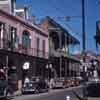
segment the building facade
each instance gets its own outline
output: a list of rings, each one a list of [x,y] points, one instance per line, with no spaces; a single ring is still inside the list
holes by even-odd
[[[80,69],[79,71],[80,67],[79,69],[80,66],[80,62],[79,59],[75,58],[77,57],[72,56],[72,54],[70,52],[70,46],[72,45],[76,46],[74,45],[78,45],[80,44],[78,40],[69,33],[69,31],[64,28],[54,20],[51,18],[47,16],[47,17],[42,20],[40,26],[40,27],[48,32],[49,32],[49,61],[52,65],[52,66],[56,73],[56,77],[66,77],[64,78],[71,77],[75,77],[79,75]]]
[[[44,31],[35,25],[33,24],[31,24],[21,18],[17,16],[14,16],[2,10],[0,10],[0,67],[8,67],[8,71],[9,76],[14,77],[16,77],[12,79],[16,79],[16,80],[18,84],[18,88],[20,89],[23,81],[26,76],[30,77],[35,76],[44,76],[44,74],[43,72],[46,64],[48,60],[48,33]],[[16,69],[16,72],[13,74],[15,75],[11,74],[11,70],[14,69]],[[28,66],[28,69],[26,69],[25,64]]]
[[[0,49],[0,68],[6,68],[4,69],[8,71],[8,77],[12,77],[17,83],[17,89],[21,89],[23,83],[26,76],[27,77],[40,76],[44,78],[49,76],[50,78],[55,77],[66,77],[64,78],[71,77],[75,77],[79,75],[80,71],[80,60],[73,56],[70,52],[70,46],[73,45],[78,45],[80,44],[78,40],[69,33],[69,31],[64,28],[50,17],[47,17],[43,20],[41,22],[39,27],[33,23],[35,22],[33,21],[29,22],[27,9],[26,8],[16,9],[16,0],[0,0]],[[50,73],[47,73],[49,69]]]

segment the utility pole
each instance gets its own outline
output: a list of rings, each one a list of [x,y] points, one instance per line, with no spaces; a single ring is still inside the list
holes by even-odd
[[[86,44],[86,39],[85,26],[85,0],[82,0],[82,32],[83,46],[82,56],[83,58],[83,63],[85,63],[85,58]],[[83,91],[83,100],[88,100],[87,96],[86,95],[87,90],[86,92],[86,85],[84,81],[84,83],[83,86],[84,84]],[[83,69],[84,77],[83,76],[84,80],[86,79],[85,66],[86,65],[83,65]]]
[[[82,51],[83,55],[83,60],[85,63],[85,56],[84,53],[85,55],[86,45],[86,39],[85,26],[85,13],[84,0],[82,0],[82,33],[83,45],[83,53]]]

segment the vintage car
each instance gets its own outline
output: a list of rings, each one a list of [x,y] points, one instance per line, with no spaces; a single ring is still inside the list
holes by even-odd
[[[66,88],[66,86],[65,79],[63,78],[58,78],[54,79],[51,79],[50,83],[52,88],[54,89],[57,88]]]
[[[49,87],[47,83],[43,80],[37,80],[39,81],[34,80],[30,80],[30,81],[23,84],[22,90],[22,94],[29,93],[36,93],[45,92],[49,90]]]

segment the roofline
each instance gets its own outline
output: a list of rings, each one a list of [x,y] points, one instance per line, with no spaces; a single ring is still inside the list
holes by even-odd
[[[76,44],[80,44],[79,40],[77,39],[73,36],[64,28],[58,23],[48,16],[45,17],[49,20],[47,21],[52,22],[50,23],[54,24],[62,30],[64,30],[62,31],[66,33],[75,40]]]
[[[32,29],[33,31],[34,29],[40,33],[37,33],[46,37],[48,37],[47,32],[43,30],[37,26],[33,24],[34,25],[30,25],[32,24],[24,20],[17,16],[15,16],[4,11],[0,9],[0,13],[3,14],[8,17],[19,22],[24,25]]]

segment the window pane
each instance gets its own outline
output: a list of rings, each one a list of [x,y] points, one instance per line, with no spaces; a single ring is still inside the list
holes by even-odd
[[[40,40],[41,39],[37,38],[37,43],[36,41],[37,45],[37,57],[39,54],[39,50]]]
[[[45,40],[43,40],[43,56],[45,56]]]
[[[31,44],[31,41],[29,37],[29,33],[25,31],[23,34],[22,39],[23,46],[26,48],[30,48]]]

